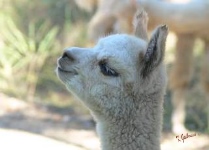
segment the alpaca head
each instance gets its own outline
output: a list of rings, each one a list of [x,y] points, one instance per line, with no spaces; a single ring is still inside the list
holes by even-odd
[[[148,42],[146,29],[147,21],[147,17],[144,11],[136,17],[135,36],[133,36],[122,34],[111,35],[100,39],[97,45],[92,48],[80,48],[74,47],[66,49],[63,55],[58,60],[57,74],[60,79],[72,93],[78,97],[94,114],[99,115],[101,119],[112,114],[115,117],[125,114],[129,107],[131,109],[135,102],[130,100],[130,97],[134,97],[139,96],[145,92],[152,93],[157,91],[161,91],[165,84],[165,74],[162,63],[164,53],[166,36],[168,31],[166,26],[161,26],[156,29],[149,41]]]

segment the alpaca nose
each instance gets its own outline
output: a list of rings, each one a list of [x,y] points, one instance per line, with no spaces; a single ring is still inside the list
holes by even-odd
[[[87,48],[72,47],[70,48],[65,49],[63,54],[61,58],[74,63],[78,63],[84,58],[87,56],[88,56],[93,53],[89,51],[91,49]]]
[[[75,55],[74,57],[72,53],[70,50],[65,50],[62,56],[62,58],[66,59],[64,58],[66,58],[71,61],[73,61],[71,62],[75,61],[76,57],[75,59]]]

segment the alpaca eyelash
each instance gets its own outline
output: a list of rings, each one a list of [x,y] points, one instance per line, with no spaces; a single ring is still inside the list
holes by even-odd
[[[102,60],[104,61],[100,61],[99,63],[100,71],[101,71],[103,75],[108,76],[116,77],[119,76],[119,73],[118,73],[113,69],[108,66],[106,61]]]

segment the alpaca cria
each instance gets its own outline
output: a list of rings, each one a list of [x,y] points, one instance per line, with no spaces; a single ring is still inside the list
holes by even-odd
[[[104,35],[118,30],[123,33],[131,33],[133,27],[130,21],[133,17],[132,13],[136,10],[137,6],[146,10],[149,15],[150,21],[148,25],[148,29],[153,29],[156,25],[164,23],[168,25],[170,30],[174,32],[177,38],[174,64],[171,70],[169,84],[169,86],[172,91],[172,101],[173,105],[172,122],[172,131],[177,134],[180,134],[187,131],[184,126],[186,111],[185,109],[187,92],[191,78],[192,74],[193,62],[193,52],[195,40],[198,38],[202,40],[205,45],[204,49],[205,49],[202,59],[203,59],[201,73],[201,81],[202,85],[205,95],[208,100],[208,130],[209,128],[209,29],[208,31],[209,23],[209,8],[209,1],[205,0],[110,0],[111,3],[104,0],[98,0],[98,9],[96,13],[90,22],[89,30],[89,36],[91,40],[97,41],[98,38]],[[108,9],[108,13],[105,13]]]
[[[143,11],[136,16],[135,25],[135,36],[120,34],[113,35],[102,38],[94,48],[77,48],[75,47],[66,49],[62,57],[58,59],[57,75],[70,91],[76,96],[89,108],[97,123],[97,132],[100,137],[103,150],[160,150],[160,140],[162,120],[163,100],[165,92],[166,80],[166,73],[163,61],[165,47],[165,43],[168,32],[166,25],[157,27],[149,41],[147,37],[147,14]]]

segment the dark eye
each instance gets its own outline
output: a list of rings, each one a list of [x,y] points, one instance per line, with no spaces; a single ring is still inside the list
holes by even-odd
[[[99,64],[100,69],[103,74],[103,75],[107,76],[111,76],[116,77],[120,75],[115,71],[115,70],[111,68],[107,65],[106,61],[100,61]]]

